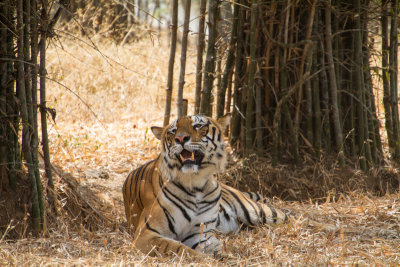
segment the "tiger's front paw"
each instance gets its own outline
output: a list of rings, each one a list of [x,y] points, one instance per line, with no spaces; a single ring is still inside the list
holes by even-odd
[[[174,240],[164,239],[158,244],[157,249],[161,254],[167,255],[171,255],[186,256],[200,258],[200,257],[204,258],[204,254],[185,245],[179,242]]]

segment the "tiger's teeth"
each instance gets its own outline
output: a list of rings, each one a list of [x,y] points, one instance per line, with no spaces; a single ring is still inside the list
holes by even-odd
[[[191,160],[194,161],[194,153],[191,153]]]
[[[182,162],[185,160],[181,154],[179,154],[180,158]]]

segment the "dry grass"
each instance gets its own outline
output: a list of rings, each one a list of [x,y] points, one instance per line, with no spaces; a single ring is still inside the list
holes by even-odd
[[[400,194],[387,194],[382,197],[377,197],[358,191],[323,196],[319,201],[289,202],[274,199],[275,205],[292,211],[295,215],[288,224],[245,230],[235,237],[222,237],[227,257],[222,262],[208,257],[198,262],[190,259],[174,258],[163,259],[147,257],[134,249],[131,238],[126,232],[121,189],[124,180],[129,171],[156,155],[159,148],[158,143],[147,130],[153,124],[162,124],[168,52],[167,42],[157,40],[153,43],[148,39],[121,47],[111,43],[97,42],[101,53],[80,41],[63,39],[63,49],[55,43],[48,50],[48,77],[62,83],[48,82],[48,104],[57,110],[56,123],[49,125],[52,161],[56,165],[61,176],[56,176],[56,186],[58,193],[58,217],[49,216],[49,236],[41,238],[34,238],[21,232],[22,240],[7,241],[0,237],[0,265],[32,266],[47,265],[100,265],[107,266],[144,264],[149,265],[183,265],[190,262],[200,265],[293,265],[297,266],[322,265],[365,265],[396,266],[400,265]],[[272,191],[260,183],[260,178],[273,174],[276,182],[290,175],[291,185],[302,182],[307,175],[329,179],[331,175],[341,175],[326,168],[323,163],[291,172],[288,166],[271,167],[267,162],[251,167],[249,172],[268,194],[274,194],[283,188],[278,186]],[[193,101],[194,57],[189,56],[186,98]],[[232,168],[223,179],[243,187],[242,175],[237,168]],[[285,188],[288,194],[296,198],[299,188]],[[82,101],[69,91],[66,87],[78,94]],[[308,187],[315,189],[311,179]],[[353,174],[352,179],[356,180],[359,176]]]

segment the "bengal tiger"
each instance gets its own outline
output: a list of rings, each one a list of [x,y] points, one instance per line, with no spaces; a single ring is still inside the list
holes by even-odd
[[[130,173],[123,185],[123,194],[126,217],[130,228],[134,225],[134,245],[142,252],[152,256],[178,254],[184,253],[193,256],[202,256],[206,254],[219,254],[221,246],[217,236],[220,234],[237,233],[242,224],[252,226],[268,223],[277,223],[285,221],[287,217],[285,213],[259,201],[260,195],[241,192],[218,181],[214,174],[224,172],[227,162],[227,153],[222,134],[230,122],[230,115],[225,115],[216,121],[206,116],[195,115],[179,118],[166,127],[150,127],[153,133],[157,139],[161,140],[162,149],[157,158],[141,166]]]

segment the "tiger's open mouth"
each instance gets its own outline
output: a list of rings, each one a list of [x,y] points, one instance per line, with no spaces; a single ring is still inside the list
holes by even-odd
[[[176,156],[182,165],[191,164],[201,165],[200,164],[204,156],[204,154],[198,151],[196,151],[192,152],[185,149],[183,149],[181,153],[177,155]]]

